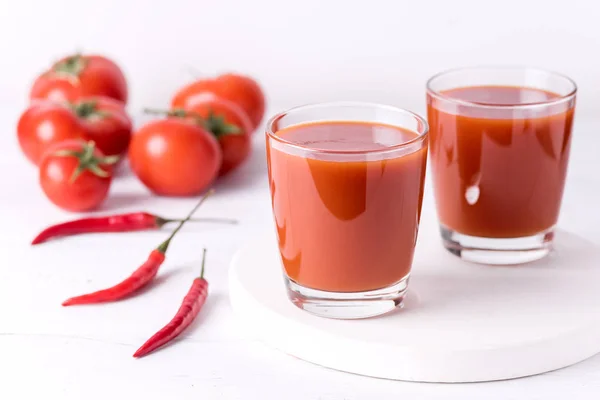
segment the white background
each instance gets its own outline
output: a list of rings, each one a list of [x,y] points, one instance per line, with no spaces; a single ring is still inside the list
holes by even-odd
[[[403,398],[510,399],[597,398],[600,387],[600,360],[599,356],[570,368],[536,377],[498,383],[466,385],[438,385],[383,381],[335,372],[299,361],[244,337],[235,324],[227,299],[226,268],[237,247],[271,226],[262,137],[256,136],[254,156],[244,167],[217,186],[218,193],[199,214],[240,218],[239,227],[189,227],[171,248],[162,283],[139,298],[109,306],[65,310],[57,305],[67,296],[115,282],[145,257],[148,250],[165,238],[163,233],[74,238],[31,250],[27,243],[40,228],[74,216],[57,210],[44,199],[36,183],[36,172],[22,157],[16,145],[15,122],[24,104],[33,77],[53,60],[76,49],[112,55],[123,67],[130,81],[130,110],[135,116],[142,106],[166,106],[174,89],[196,76],[227,70],[243,71],[259,79],[268,94],[269,114],[300,103],[338,99],[384,102],[424,112],[424,83],[429,76],[445,68],[477,64],[525,64],[557,70],[571,76],[580,86],[572,159],[560,226],[600,243],[600,197],[598,171],[597,109],[600,102],[600,50],[599,4],[593,1],[459,0],[445,1],[207,0],[1,1],[0,6],[0,123],[1,129],[0,249],[4,254],[0,262],[0,399],[53,398],[67,400],[113,398],[178,399],[374,399]],[[208,246],[211,299],[198,323],[177,344],[138,363],[130,358],[132,351],[172,315],[198,266],[199,247]],[[169,216],[183,214],[195,201],[152,197],[132,176],[119,177],[102,211],[111,212],[145,209]],[[435,216],[429,190],[424,215],[433,228]]]
[[[420,111],[424,105],[424,83],[429,76],[446,68],[478,64],[526,64],[560,71],[572,77],[580,85],[579,110],[592,113],[600,102],[600,63],[597,53],[600,46],[599,3],[591,0],[409,0],[105,0],[101,1],[59,0],[2,0],[0,8],[0,53],[2,57],[2,89],[0,97],[9,101],[22,100],[34,76],[52,60],[76,49],[109,54],[121,63],[130,79],[133,107],[166,104],[177,86],[191,79],[192,73],[202,75],[227,70],[246,72],[258,78],[266,88],[271,104],[282,106],[334,99],[380,101]]]

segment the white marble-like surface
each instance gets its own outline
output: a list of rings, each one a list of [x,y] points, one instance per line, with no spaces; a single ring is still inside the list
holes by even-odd
[[[444,250],[435,226],[421,226],[410,278],[409,289],[402,309],[379,317],[359,320],[340,320],[318,317],[300,309],[289,301],[281,274],[281,262],[274,232],[248,242],[234,257],[229,274],[229,295],[234,313],[248,335],[284,352],[315,364],[338,370],[372,377],[417,382],[448,383],[486,382],[536,375],[575,364],[600,353],[600,267],[600,247],[576,235],[560,230],[556,231],[554,252],[543,260],[516,267],[491,267],[466,262]],[[386,311],[390,305],[381,305]]]
[[[31,248],[28,243],[38,231],[50,224],[75,217],[57,209],[45,200],[39,188],[35,169],[24,160],[17,147],[14,129],[16,111],[6,107],[0,114],[1,134],[0,246],[0,399],[27,399],[40,398],[70,400],[123,399],[309,399],[340,400],[410,398],[481,399],[591,399],[600,396],[600,355],[565,369],[538,376],[510,381],[476,384],[423,384],[380,380],[333,371],[298,360],[246,338],[234,319],[228,300],[227,277],[228,265],[235,250],[249,239],[272,227],[262,136],[257,135],[252,159],[240,170],[216,186],[217,194],[200,209],[197,215],[234,217],[240,220],[239,226],[189,225],[172,244],[156,284],[142,295],[122,302],[99,306],[63,308],[59,304],[67,297],[115,283],[144,261],[149,251],[165,238],[165,232],[83,236]],[[597,131],[598,120],[578,116],[575,129],[571,166],[559,226],[600,244],[600,138]],[[211,285],[208,303],[199,318],[177,343],[147,358],[135,360],[131,356],[138,346],[170,319],[199,269],[202,246],[208,247],[207,277]],[[102,210],[106,213],[145,210],[168,216],[183,216],[196,200],[152,197],[132,176],[126,174],[115,181],[111,197]],[[425,199],[424,216],[431,224],[435,218],[430,189]]]

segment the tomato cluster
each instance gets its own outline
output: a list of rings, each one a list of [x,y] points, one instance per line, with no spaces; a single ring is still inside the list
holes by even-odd
[[[246,76],[230,73],[211,78],[197,80],[177,91],[171,100],[171,109],[160,113],[164,117],[149,122],[134,132],[131,120],[126,111],[128,91],[125,75],[115,62],[103,56],[75,54],[58,61],[36,79],[30,91],[31,105],[21,116],[17,129],[19,144],[26,157],[39,167],[40,185],[49,199],[59,207],[73,211],[84,211],[97,207],[107,196],[112,178],[114,163],[127,156],[131,169],[144,185],[157,195],[176,196],[193,196],[205,191],[218,176],[225,175],[239,166],[251,153],[251,136],[263,119],[265,108],[264,94],[257,82]]]

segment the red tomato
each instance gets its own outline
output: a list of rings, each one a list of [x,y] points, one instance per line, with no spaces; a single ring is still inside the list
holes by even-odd
[[[93,140],[105,155],[121,155],[125,153],[129,144],[132,127],[131,122],[125,111],[123,103],[104,97],[82,98],[80,102],[72,105],[54,103],[47,101],[35,102],[22,114],[17,128],[19,143],[23,152],[33,163],[38,164],[41,157],[45,150],[57,143],[67,139],[78,139]]]
[[[50,147],[55,144],[68,139],[79,139],[84,138],[85,133],[85,129],[73,111],[63,105],[46,102],[43,102],[34,104],[22,114],[18,123],[17,129],[19,145],[27,158],[35,164],[39,164],[41,158],[44,152]]]
[[[251,149],[251,141],[250,132],[252,132],[252,124],[248,117],[242,109],[234,103],[225,100],[216,99],[196,104],[187,110],[203,117],[206,122],[206,128],[213,133],[219,142],[223,155],[223,159],[221,167],[219,171],[219,176],[224,175],[231,171],[241,164],[249,156]]]
[[[119,67],[110,59],[97,55],[73,55],[59,61],[52,66],[50,70],[38,77],[34,83],[30,93],[30,99],[47,99],[55,101],[64,101],[73,102],[82,97],[99,96],[106,96],[126,103],[128,95],[125,76]]]
[[[174,108],[191,108],[196,104],[214,100],[215,98],[219,98],[233,102],[238,105],[246,112],[252,123],[252,128],[248,133],[253,133],[262,120],[265,110],[265,100],[263,92],[257,82],[246,76],[234,74],[225,74],[212,79],[203,79],[195,81],[179,90],[172,99],[171,106]]]
[[[73,104],[73,108],[85,130],[85,139],[94,141],[103,154],[108,155],[121,155],[126,153],[131,137],[132,125],[131,121],[124,108],[124,104],[116,100],[106,97],[81,98],[77,103]]]
[[[107,196],[112,178],[112,164],[116,159],[109,157],[105,157],[99,150],[95,148],[93,142],[87,143],[77,140],[68,140],[51,147],[43,156],[40,164],[39,175],[40,184],[47,197],[57,206],[70,211],[85,211],[97,207]]]
[[[176,196],[190,196],[198,194],[207,189],[217,175],[222,159],[220,148],[215,138],[201,127],[188,119],[175,117],[154,121],[145,125],[133,135],[129,148],[128,154],[131,168],[145,186],[158,195]]]

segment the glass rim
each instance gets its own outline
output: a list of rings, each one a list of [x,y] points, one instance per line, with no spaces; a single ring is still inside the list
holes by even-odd
[[[522,66],[479,65],[481,66],[461,67],[444,70],[438,73],[429,78],[426,83],[426,93],[437,99],[459,105],[467,106],[475,108],[494,109],[528,109],[552,106],[569,101],[577,95],[578,87],[574,80],[564,74],[542,68]],[[462,72],[471,70],[487,71],[500,70],[511,70],[524,72],[529,71],[546,74],[565,80],[573,87],[567,94],[548,100],[519,104],[490,104],[475,102],[454,98],[432,88],[432,84],[436,79],[441,78],[452,73]]]
[[[429,130],[429,126],[425,118],[414,112],[399,107],[373,102],[349,101],[334,101],[330,102],[311,103],[293,107],[278,113],[268,119],[265,130],[268,137],[273,140],[283,145],[311,153],[346,155],[367,154],[378,154],[392,152],[412,146],[424,140],[428,136]],[[289,113],[314,109],[324,108],[326,107],[360,107],[376,109],[384,109],[390,111],[397,112],[411,117],[418,121],[423,127],[423,132],[414,132],[417,136],[407,141],[380,149],[362,150],[317,149],[285,139],[272,130],[273,125]],[[315,121],[313,122],[307,121],[296,125],[324,122],[350,122],[350,120],[338,119],[330,119],[332,120]],[[413,131],[413,130],[393,124],[389,124],[389,126],[396,126],[404,130]],[[366,120],[364,122],[370,122]]]

